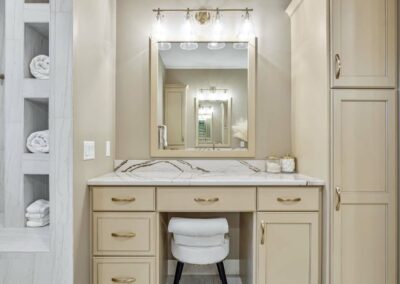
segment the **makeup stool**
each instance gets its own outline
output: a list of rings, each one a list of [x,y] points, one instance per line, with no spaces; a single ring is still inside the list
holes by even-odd
[[[225,271],[223,261],[229,254],[229,238],[228,234],[229,230],[228,222],[225,218],[207,219],[172,218],[171,218],[168,228],[168,231],[173,234],[171,241],[171,248],[172,254],[178,261],[174,280],[174,284],[179,284],[183,269],[185,263],[197,265],[202,265],[217,264],[218,272],[222,283],[227,284],[227,280]]]

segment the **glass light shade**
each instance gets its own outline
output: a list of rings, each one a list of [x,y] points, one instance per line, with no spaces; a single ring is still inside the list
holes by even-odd
[[[208,49],[213,50],[219,50],[225,48],[226,44],[222,42],[212,42],[208,43]]]
[[[163,17],[161,14],[157,14],[155,23],[154,24],[152,33],[152,37],[153,37],[157,40],[163,40],[165,37],[166,39],[166,29],[164,24]]]
[[[172,48],[172,44],[168,42],[159,42],[158,45],[158,49],[161,51],[166,51],[171,49]]]
[[[180,47],[183,51],[184,50],[188,51],[195,50],[198,48],[198,43],[194,42],[184,42],[180,43]]]
[[[250,14],[248,13],[244,16],[242,24],[238,35],[239,39],[240,40],[244,41],[248,40],[253,37],[254,37],[254,28],[250,18]]]

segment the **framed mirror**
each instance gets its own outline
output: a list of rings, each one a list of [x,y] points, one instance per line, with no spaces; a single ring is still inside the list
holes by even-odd
[[[244,42],[229,40],[217,42],[202,40],[190,42],[176,40],[160,41],[151,41],[151,156],[159,157],[253,157],[255,153],[255,90],[256,56],[256,39]]]

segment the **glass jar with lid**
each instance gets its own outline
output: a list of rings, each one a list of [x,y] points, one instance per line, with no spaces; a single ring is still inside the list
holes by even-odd
[[[287,173],[294,173],[295,171],[296,166],[295,159],[294,157],[290,155],[287,155],[281,158],[281,168],[282,172]]]
[[[281,159],[277,157],[273,156],[270,156],[266,158],[266,172],[271,173],[280,173],[281,171]]]

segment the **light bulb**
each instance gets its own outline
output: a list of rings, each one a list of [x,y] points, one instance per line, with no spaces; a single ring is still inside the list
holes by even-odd
[[[239,40],[246,41],[250,39],[250,38],[254,36],[253,26],[250,18],[250,14],[248,10],[246,10],[246,14],[244,15],[242,25],[240,29],[239,36]]]
[[[189,10],[188,10],[185,16],[185,21],[183,27],[183,32],[186,38],[190,40],[192,39],[193,33],[193,29],[191,21],[191,18]]]
[[[158,49],[161,51],[166,51],[171,49],[172,48],[172,44],[169,42],[159,42],[158,45]]]
[[[221,35],[223,27],[222,24],[221,20],[221,16],[219,11],[217,8],[217,11],[214,24],[214,36],[218,39]]]
[[[156,16],[156,20],[154,24],[152,36],[157,40],[161,40],[165,39],[166,35],[166,30],[164,26],[163,19],[163,15],[158,11]]]

